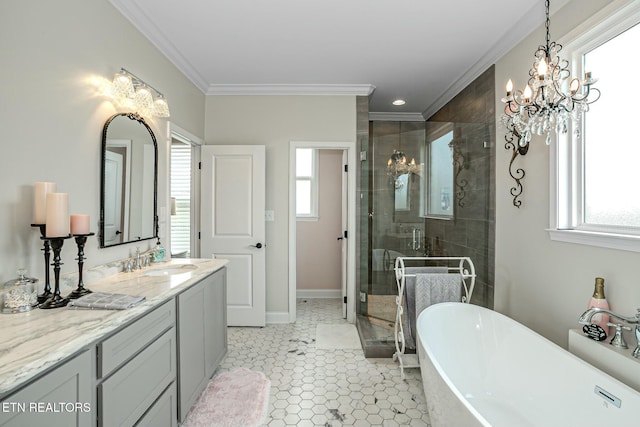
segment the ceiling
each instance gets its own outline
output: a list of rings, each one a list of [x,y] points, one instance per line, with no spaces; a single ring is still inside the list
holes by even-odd
[[[438,2],[426,0],[152,0],[110,0],[112,4],[205,94],[331,94],[370,95],[369,111],[394,118],[429,117],[482,72],[544,21],[544,2],[539,0],[447,0]],[[406,99],[406,105],[397,107],[390,103],[397,98]],[[568,0],[558,0],[562,5]]]

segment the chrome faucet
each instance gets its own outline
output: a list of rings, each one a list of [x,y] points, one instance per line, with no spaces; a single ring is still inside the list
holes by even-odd
[[[606,309],[596,307],[592,307],[584,312],[577,321],[581,324],[590,324],[593,316],[598,313],[608,314],[608,315],[617,319],[625,323],[635,325],[636,346],[632,353],[632,357],[636,358],[640,358],[640,308],[634,317],[621,316]]]
[[[143,268],[142,267],[141,257],[140,248],[138,247],[136,248],[135,259],[135,264],[134,269],[138,270]]]

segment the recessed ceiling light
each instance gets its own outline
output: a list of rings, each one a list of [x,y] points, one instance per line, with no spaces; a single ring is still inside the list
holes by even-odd
[[[406,102],[406,101],[402,99],[397,99],[393,101],[392,104],[396,106],[401,106],[407,103]]]

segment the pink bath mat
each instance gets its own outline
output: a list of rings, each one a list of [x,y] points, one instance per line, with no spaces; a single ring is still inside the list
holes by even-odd
[[[188,427],[253,427],[261,425],[266,418],[269,398],[270,382],[263,373],[250,370],[246,368],[238,368],[231,371],[218,374],[212,378],[191,409],[183,426]]]

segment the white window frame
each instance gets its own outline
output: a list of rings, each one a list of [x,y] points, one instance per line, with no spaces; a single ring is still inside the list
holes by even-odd
[[[319,217],[318,208],[318,169],[319,165],[318,154],[318,150],[314,148],[297,147],[295,152],[297,153],[297,149],[312,149],[312,176],[298,176],[296,172],[296,183],[299,181],[310,181],[310,214],[298,214],[296,211],[296,219],[299,221],[318,221]]]
[[[581,140],[575,136],[572,122],[567,133],[558,136],[557,143],[552,146],[550,153],[550,226],[548,230],[551,240],[636,252],[640,252],[640,236],[638,230],[620,227],[606,226],[599,227],[581,224],[583,216],[583,156]],[[558,42],[564,46],[563,54],[570,56],[573,77],[583,75],[582,62],[583,54],[611,39],[640,22],[640,4],[632,0],[615,0]]]

